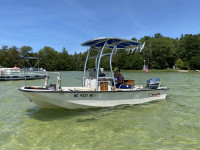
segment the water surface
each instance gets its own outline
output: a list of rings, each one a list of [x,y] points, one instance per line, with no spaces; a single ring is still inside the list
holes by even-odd
[[[175,150],[180,149],[200,149],[200,88],[199,73],[155,73],[145,74],[130,72],[121,72],[126,79],[134,79],[139,83],[153,77],[159,77],[165,86],[169,87],[168,98],[165,100],[138,105],[128,105],[109,108],[87,109],[72,110],[62,109],[41,109],[33,103],[28,100],[21,92],[15,89],[20,85],[25,85],[25,81],[0,81],[0,149],[11,150],[15,149],[24,150],[28,150],[42,149],[40,150],[75,149],[112,150],[149,149]],[[81,85],[82,72],[62,72],[62,85],[71,86]],[[28,81],[28,85],[44,85],[43,79]],[[51,79],[50,83],[55,83],[56,81]]]

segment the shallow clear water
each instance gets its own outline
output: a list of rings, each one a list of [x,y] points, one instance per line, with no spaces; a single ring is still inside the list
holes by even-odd
[[[159,77],[165,86],[169,87],[168,98],[165,100],[139,105],[130,106],[130,105],[109,108],[89,109],[72,110],[62,109],[41,109],[33,103],[28,100],[20,91],[14,89],[21,85],[25,85],[25,81],[0,81],[0,150],[11,150],[15,149],[24,150],[28,150],[42,149],[40,150],[75,149],[110,150],[151,149],[173,150],[182,149],[200,149],[200,88],[199,73],[155,73],[145,74],[130,72],[121,72],[126,79],[135,79],[139,83],[152,77]],[[82,72],[62,72],[62,85],[73,86],[81,85]],[[43,85],[43,80],[28,81],[28,85]],[[53,79],[51,82],[54,83]]]

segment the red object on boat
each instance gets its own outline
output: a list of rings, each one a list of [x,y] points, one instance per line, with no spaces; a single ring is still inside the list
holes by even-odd
[[[14,69],[21,69],[19,68],[15,66]]]

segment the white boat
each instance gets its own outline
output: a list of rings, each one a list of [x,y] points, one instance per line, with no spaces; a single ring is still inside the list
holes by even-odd
[[[57,78],[57,83],[54,85],[48,85],[48,79],[46,78],[44,87],[40,86],[20,86],[19,90],[32,101],[36,104],[42,108],[48,108],[61,107],[69,109],[85,108],[106,107],[111,107],[119,105],[130,104],[139,104],[157,100],[165,99],[168,88],[162,86],[159,78],[155,78],[148,80],[146,86],[139,85],[135,85],[134,80],[124,80],[124,83],[118,87],[116,87],[114,78],[114,74],[112,68],[112,57],[118,50],[122,49],[135,50],[143,46],[141,43],[130,40],[128,40],[117,38],[97,38],[99,39],[90,40],[82,44],[82,46],[89,46],[88,52],[85,63],[82,87],[64,87],[60,86],[61,79],[59,74]],[[100,67],[101,59],[106,56],[109,57],[110,70],[110,74],[106,74],[102,73]],[[93,69],[87,69],[87,64],[89,59],[93,59],[95,66]],[[108,53],[108,49],[110,50]]]
[[[29,80],[38,79],[42,79],[46,78],[47,74],[46,69],[40,68],[39,67],[40,58],[34,57],[24,57],[24,58],[27,62],[29,67],[27,68],[23,68],[21,69],[15,66],[14,68],[4,68],[0,67],[0,81],[17,80]],[[35,60],[37,61],[35,65],[35,66],[32,67],[30,64],[29,60]]]

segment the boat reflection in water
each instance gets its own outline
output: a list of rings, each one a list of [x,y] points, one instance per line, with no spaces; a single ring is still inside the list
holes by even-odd
[[[84,72],[83,76],[82,87],[64,87],[60,86],[61,80],[60,74],[58,72],[57,83],[54,85],[48,85],[48,79],[46,78],[44,87],[40,86],[20,86],[19,89],[22,92],[31,100],[36,104],[42,108],[48,108],[61,107],[71,109],[84,108],[105,107],[109,107],[126,104],[139,104],[157,100],[165,99],[168,88],[162,86],[159,78],[155,78],[148,80],[146,86],[140,85],[135,85],[135,80],[125,80],[120,86],[116,86],[115,82],[114,75],[112,68],[112,57],[118,50],[123,49],[135,51],[139,48],[141,49],[145,46],[141,43],[130,40],[128,40],[117,38],[98,38],[82,43],[82,46],[90,47],[87,51],[87,55],[84,68]],[[107,56],[109,58],[110,70],[110,74],[104,74],[100,68],[101,60]],[[94,68],[87,69],[88,59],[94,60]]]

